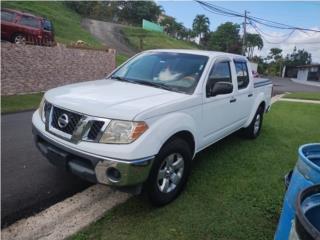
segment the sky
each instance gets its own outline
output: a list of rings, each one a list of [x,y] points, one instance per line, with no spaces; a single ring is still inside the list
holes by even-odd
[[[246,1],[209,1],[211,3],[243,14],[245,10],[249,11],[251,16],[258,17],[273,21],[304,28],[320,30],[320,1],[299,2],[297,1]],[[292,52],[295,45],[298,49],[304,49],[311,53],[313,62],[320,63],[320,33],[295,31],[287,40],[286,35],[290,33],[290,30],[274,29],[257,24],[258,27],[262,29],[264,33],[264,48],[260,51],[256,50],[254,54],[265,57],[271,48],[276,47],[283,49],[283,56]],[[230,21],[235,23],[242,24],[244,20],[243,18],[217,15],[202,8],[199,4],[194,1],[161,1],[157,0],[156,2],[163,7],[167,15],[175,17],[178,22],[182,22],[186,27],[191,28],[193,20],[197,14],[204,14],[210,19],[210,30],[213,31],[221,24],[225,22]],[[254,27],[248,26],[248,32],[252,33],[256,33]]]

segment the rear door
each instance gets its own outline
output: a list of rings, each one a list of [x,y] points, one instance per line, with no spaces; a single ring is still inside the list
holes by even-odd
[[[237,118],[235,114],[236,108],[234,97],[235,88],[234,86],[232,93],[214,96],[207,96],[207,87],[210,85],[220,81],[232,83],[235,86],[235,79],[232,72],[232,59],[228,58],[217,58],[212,66],[204,88],[203,113],[203,123],[200,127],[202,128],[203,142],[203,146],[211,144],[234,131],[236,127]]]
[[[236,110],[236,116],[237,114],[239,124],[245,124],[251,112],[253,105],[253,98],[254,100],[253,91],[252,77],[250,74],[248,63],[245,59],[234,59],[234,64],[236,75],[236,87],[235,96],[237,109]]]

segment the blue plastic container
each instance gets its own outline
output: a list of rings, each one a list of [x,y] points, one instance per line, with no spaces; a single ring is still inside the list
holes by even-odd
[[[307,144],[300,147],[298,152],[299,156],[298,160],[291,177],[290,183],[285,196],[282,211],[277,230],[275,236],[274,240],[286,240],[288,239],[292,223],[295,216],[295,204],[298,193],[302,190],[308,187],[316,184],[320,184],[320,143],[316,143],[312,144]]]

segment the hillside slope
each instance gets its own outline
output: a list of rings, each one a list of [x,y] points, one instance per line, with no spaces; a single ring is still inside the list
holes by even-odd
[[[68,8],[67,8],[63,2],[51,2],[29,1],[24,2],[6,1],[2,1],[1,4],[2,8],[9,8],[16,9],[32,13],[36,15],[42,16],[47,18],[52,21],[54,26],[55,36],[57,42],[66,43],[75,42],[73,41],[82,40],[88,43],[89,45],[97,47],[101,45],[100,41],[95,38],[80,25],[81,20],[81,16]]]
[[[169,36],[164,33],[147,31],[141,28],[135,27],[125,27],[121,29],[124,36],[127,40],[130,46],[131,46],[135,49],[139,49],[140,51],[140,40],[142,37],[143,41],[142,46],[142,50],[146,50],[159,48],[161,49],[165,48],[182,49],[198,49],[198,46],[194,43],[182,40],[179,40]]]

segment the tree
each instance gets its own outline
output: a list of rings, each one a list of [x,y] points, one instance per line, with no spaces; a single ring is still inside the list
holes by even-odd
[[[271,48],[269,53],[267,57],[267,59],[275,62],[280,59],[282,58],[282,49],[276,48]]]
[[[211,33],[209,39],[208,48],[212,50],[227,52],[240,54],[241,52],[241,41],[239,33],[240,29],[240,25],[238,24],[234,24],[230,22],[225,22],[227,23],[222,24],[218,27],[216,31]]]
[[[257,47],[259,51],[260,50],[263,48],[263,41],[259,34],[252,34],[248,33],[246,36],[246,45],[247,49],[246,50],[248,58],[251,59],[253,56],[254,49]]]
[[[285,59],[285,64],[288,66],[295,66],[309,64],[312,62],[312,55],[303,49],[298,51],[296,47],[294,47],[293,51],[291,54],[287,54],[286,58]]]
[[[155,2],[151,1],[124,1],[126,2],[122,2],[122,9],[119,14],[119,16],[122,21],[126,21],[135,24],[141,24],[143,19],[144,19],[155,22],[157,21],[159,16],[163,11],[162,7],[156,4]]]
[[[209,18],[204,15],[197,15],[193,21],[192,28],[195,34],[199,35],[200,37],[200,43],[201,41],[209,31],[209,29],[210,23]]]
[[[271,48],[269,53],[266,59],[269,63],[267,70],[268,74],[273,75],[281,76],[284,60],[282,56],[282,49],[278,48]]]

